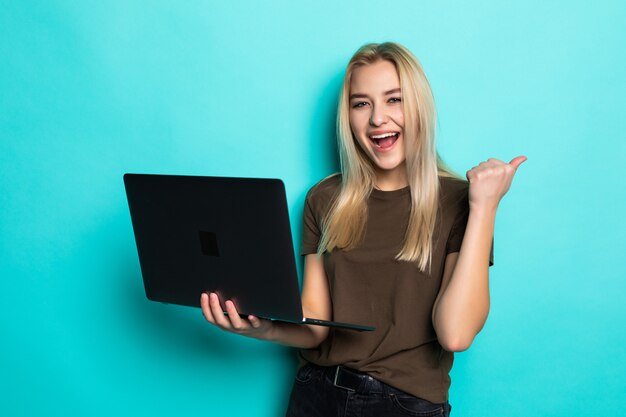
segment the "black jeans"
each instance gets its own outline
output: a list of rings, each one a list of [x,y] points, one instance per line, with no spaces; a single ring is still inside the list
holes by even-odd
[[[424,399],[416,397],[385,384],[365,374],[361,374],[342,368],[337,379],[337,367],[321,367],[311,364],[307,364],[298,371],[291,394],[286,417],[353,417],[436,416],[449,417],[451,408],[449,403],[432,403]],[[348,372],[349,378],[343,379],[344,372]]]

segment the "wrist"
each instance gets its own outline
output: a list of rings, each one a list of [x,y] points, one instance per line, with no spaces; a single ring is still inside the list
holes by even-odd
[[[273,321],[269,321],[269,327],[267,331],[263,334],[263,339],[275,343],[281,343],[281,322]]]
[[[497,213],[498,203],[470,203],[470,213],[472,213],[484,216],[491,216],[495,217],[496,211]]]

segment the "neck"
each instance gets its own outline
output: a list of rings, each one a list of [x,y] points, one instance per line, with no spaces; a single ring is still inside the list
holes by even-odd
[[[406,167],[404,163],[402,165],[393,170],[388,171],[384,170],[376,170],[376,178],[374,186],[376,188],[383,191],[391,191],[403,188],[408,186],[408,177],[406,171]]]

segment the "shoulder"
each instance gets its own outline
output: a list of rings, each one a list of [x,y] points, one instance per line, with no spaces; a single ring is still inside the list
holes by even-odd
[[[341,188],[341,175],[338,173],[329,176],[319,181],[308,190],[305,200],[305,211],[319,220],[323,218],[329,210],[333,201],[338,194]]]
[[[306,198],[310,203],[318,203],[327,202],[333,198],[339,191],[341,187],[341,180],[342,178],[340,173],[335,173],[319,181],[308,190]]]
[[[469,192],[469,181],[455,177],[449,177],[439,176],[440,190],[440,202],[443,208],[452,206],[455,207],[463,206],[468,204]]]

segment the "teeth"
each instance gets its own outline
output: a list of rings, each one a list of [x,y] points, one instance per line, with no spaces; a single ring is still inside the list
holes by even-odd
[[[373,139],[381,139],[387,137],[394,136],[397,134],[395,133],[386,133],[381,135],[369,136]]]

